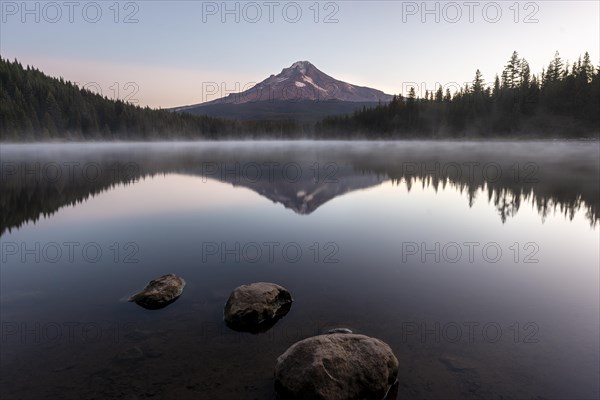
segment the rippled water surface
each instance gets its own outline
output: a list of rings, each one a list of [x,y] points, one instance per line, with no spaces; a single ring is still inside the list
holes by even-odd
[[[387,341],[400,361],[398,398],[471,398],[475,399],[592,398],[599,397],[599,144],[595,142],[410,142],[402,143],[286,142],[237,143],[1,145],[0,225],[2,252],[0,275],[1,345],[0,397],[4,399],[85,398],[273,399],[274,360],[294,342],[338,326]],[[223,306],[232,290],[239,285],[259,281],[275,282],[289,289],[295,300],[290,312],[268,332],[256,335],[231,331],[222,321]],[[153,278],[168,273],[180,274],[188,283],[181,298],[162,310],[147,310],[125,300]]]

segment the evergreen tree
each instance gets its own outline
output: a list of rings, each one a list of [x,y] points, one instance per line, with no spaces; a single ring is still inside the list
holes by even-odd
[[[545,80],[545,84],[552,84],[558,82],[562,78],[563,72],[563,62],[557,50],[553,59],[548,66],[546,73]]]
[[[473,81],[472,91],[476,94],[481,94],[483,91],[483,86],[484,82],[482,76],[482,75],[479,69],[477,69],[476,72],[475,77]]]
[[[594,68],[591,62],[590,57],[588,52],[586,51],[583,58],[583,62],[581,64],[580,73],[582,77],[583,80],[588,83],[592,81],[594,74]]]
[[[523,91],[527,91],[529,88],[531,80],[531,73],[529,65],[527,61],[523,58],[522,60],[521,58],[520,73],[520,86]]]
[[[437,103],[441,103],[443,99],[443,91],[441,85],[436,92],[435,97],[435,102]]]
[[[502,75],[502,87],[505,88],[514,89],[518,87],[520,82],[521,70],[521,61],[519,58],[518,54],[515,50],[512,55],[504,69]]]

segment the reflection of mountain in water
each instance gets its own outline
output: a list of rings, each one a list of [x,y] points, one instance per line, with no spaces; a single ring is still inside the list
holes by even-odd
[[[322,167],[307,164],[291,163],[286,163],[287,168],[281,167],[263,169],[260,180],[249,176],[220,179],[231,183],[235,186],[241,186],[252,190],[276,203],[280,204],[298,214],[309,215],[328,201],[345,194],[356,190],[368,188],[379,184],[385,180],[373,174],[360,174],[350,167],[336,167],[331,169],[332,177],[317,177],[314,172]],[[277,180],[269,178],[269,172],[272,172],[275,177],[280,176]]]
[[[387,180],[410,187],[417,184],[438,189],[449,185],[465,193],[470,205],[481,191],[485,192],[503,221],[516,214],[524,201],[532,201],[542,218],[557,210],[571,218],[582,208],[592,224],[597,224],[600,198],[598,143],[472,143],[407,142],[401,143],[293,143],[268,142],[257,144],[234,143],[105,145],[19,146],[2,146],[2,186],[0,190],[0,233],[30,221],[50,215],[62,207],[79,203],[94,195],[120,184],[133,184],[135,180],[157,174],[179,173],[213,179],[249,189],[300,214],[309,214],[331,199],[353,191],[374,186]],[[63,173],[57,177],[48,166],[55,166]]]

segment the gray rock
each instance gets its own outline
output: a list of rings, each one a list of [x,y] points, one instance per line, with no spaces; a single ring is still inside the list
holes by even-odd
[[[128,301],[134,302],[142,307],[149,309],[159,309],[165,307],[177,300],[182,293],[186,283],[183,279],[173,274],[168,274],[153,280],[140,292],[130,297]]]
[[[264,332],[271,328],[277,321],[288,313],[291,307],[293,300],[291,295],[288,290],[274,283],[259,282],[247,285],[243,285],[235,289],[230,295],[224,309],[224,319],[227,325],[233,330],[255,333]]]
[[[396,382],[399,366],[398,361],[389,346],[381,340],[358,334],[336,333],[310,337],[294,344],[283,354],[278,357],[275,369],[275,391],[281,400],[383,400]]]

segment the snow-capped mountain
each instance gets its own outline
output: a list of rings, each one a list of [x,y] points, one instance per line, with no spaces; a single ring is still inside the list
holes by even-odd
[[[355,85],[338,80],[324,73],[308,61],[299,61],[284,69],[279,74],[271,76],[247,90],[204,103],[176,108],[173,111],[181,111],[225,117],[251,117],[241,119],[252,119],[253,114],[267,115],[271,117],[284,114],[287,118],[300,111],[304,114],[310,113],[322,115],[350,112],[357,108],[374,103],[391,101],[392,96],[379,90]],[[233,105],[242,107],[227,107]]]
[[[324,73],[307,61],[299,61],[284,69],[277,75],[272,75],[248,90],[237,94],[231,94],[224,98],[215,100],[209,103],[224,102],[238,104],[249,102],[282,100],[299,101],[321,101],[332,100],[358,102],[389,102],[393,97],[378,90],[354,85],[338,80]]]

